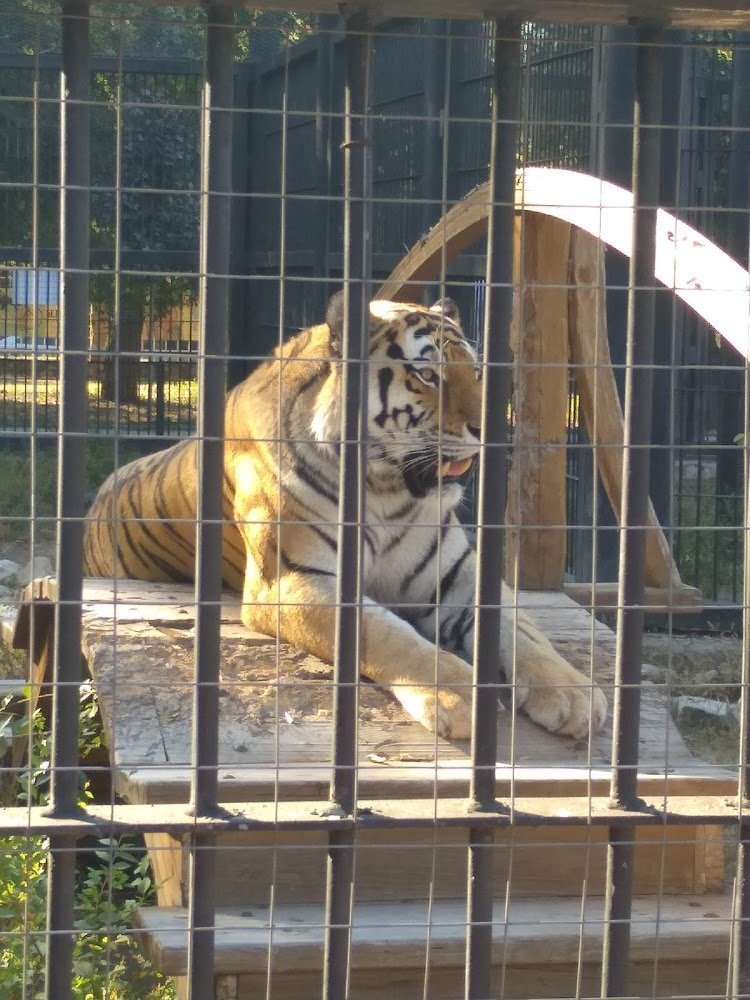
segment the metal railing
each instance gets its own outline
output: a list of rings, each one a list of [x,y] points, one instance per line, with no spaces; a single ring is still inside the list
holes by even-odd
[[[379,802],[362,812],[357,791],[357,705],[362,621],[367,423],[368,309],[372,283],[372,160],[369,76],[373,26],[362,12],[345,21],[345,97],[341,125],[344,329],[340,360],[344,384],[340,461],[332,765],[328,809],[301,802],[245,805],[225,812],[218,788],[218,745],[225,386],[229,338],[233,95],[233,7],[226,2],[208,5],[201,117],[198,403],[198,534],[195,598],[196,616],[191,798],[188,806],[143,807],[121,804],[83,809],[78,805],[78,691],[81,681],[81,623],[86,440],[90,430],[87,408],[89,293],[90,138],[89,7],[86,0],[62,0],[63,56],[61,75],[60,382],[57,579],[50,805],[0,810],[0,832],[20,837],[44,832],[50,838],[46,995],[51,1000],[71,998],[76,846],[92,829],[108,835],[123,829],[191,834],[188,989],[194,1000],[214,996],[216,835],[225,830],[323,830],[328,835],[323,998],[344,1000],[350,971],[357,837],[363,829],[397,829],[413,823],[458,826],[467,831],[466,998],[484,1000],[493,995],[493,898],[492,848],[495,832],[509,825],[605,825],[609,832],[601,996],[628,996],[633,847],[637,826],[703,822],[732,826],[739,836],[738,902],[731,967],[734,996],[750,968],[750,880],[746,875],[749,720],[744,707],[741,720],[742,763],[736,801],[696,795],[687,804],[665,797],[644,801],[638,794],[641,647],[644,617],[644,566],[649,493],[649,456],[654,324],[654,230],[658,192],[663,28],[639,24],[633,140],[634,249],[629,280],[625,404],[624,493],[621,520],[613,749],[610,796],[580,800],[496,800],[497,707],[501,689],[499,641],[501,606],[510,361],[517,135],[521,114],[521,23],[510,18],[488,25],[493,67],[489,170],[491,200],[487,242],[483,350],[482,446],[478,492],[476,622],[472,691],[471,789],[467,801]],[[282,175],[280,243],[283,329],[284,179]],[[747,688],[749,621],[745,621],[742,687]],[[290,119],[279,109],[283,145]],[[750,607],[746,552],[744,608]]]

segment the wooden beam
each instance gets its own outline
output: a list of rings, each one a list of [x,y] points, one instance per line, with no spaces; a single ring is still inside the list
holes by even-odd
[[[578,255],[589,253],[588,263],[583,262],[569,310],[571,346],[574,364],[579,367],[579,386],[590,439],[596,444],[600,473],[616,517],[621,513],[623,420],[607,343],[602,297],[595,287],[586,287],[588,272],[596,275],[602,289],[605,285],[598,264],[601,243],[607,243],[624,253],[629,253],[628,231],[632,216],[632,195],[625,190],[585,174],[550,168],[527,168],[517,173],[516,204],[526,218],[539,215],[571,223]],[[399,300],[418,298],[422,283],[435,279],[444,259],[450,261],[487,232],[488,186],[483,183],[454,205],[423,239],[416,243],[377,291],[378,297]],[[662,281],[695,265],[701,275],[706,267],[712,273],[723,268],[732,303],[739,308],[748,301],[747,273],[706,239],[683,226],[666,213],[660,211],[657,229],[657,275]],[[651,504],[649,522],[652,528],[647,545],[647,585],[684,590],[667,541]],[[734,345],[740,344],[747,321],[731,310],[716,311],[715,296],[702,297],[693,282],[682,281],[673,290]],[[586,329],[579,336],[573,329],[580,321]],[[688,600],[700,603],[697,590]],[[594,424],[594,405],[600,426]],[[596,327],[605,333],[597,340]]]
[[[594,449],[600,476],[616,517],[620,517],[623,486],[622,475],[624,438],[622,409],[612,367],[608,341],[604,291],[605,283],[603,251],[600,243],[582,230],[574,229],[571,240],[570,339],[571,362],[589,437]],[[679,589],[683,586],[666,538],[659,524],[653,505],[649,503],[649,530],[646,548],[646,584],[655,587]]]
[[[527,215],[517,219],[514,282],[518,290],[511,341],[515,360],[513,452],[508,485],[506,579],[524,589],[559,590],[563,586],[566,556],[566,417],[568,390],[568,327],[567,290],[571,224],[544,215]]]
[[[683,585],[679,587],[646,587],[644,594],[644,605],[650,613],[696,614],[702,612],[703,606],[700,592],[695,588]],[[618,581],[593,583],[589,582],[569,582],[564,584],[563,589],[564,594],[586,609],[594,613],[616,611],[618,604]]]
[[[750,357],[750,278],[747,271],[703,234],[659,208],[655,230],[656,250],[655,277],[704,320],[745,358]],[[516,171],[516,207],[518,211],[538,213],[565,220],[628,257],[632,254],[633,197],[630,191],[592,175],[560,168],[530,167]],[[451,260],[485,232],[489,193],[485,182],[452,207],[424,238],[417,242],[381,287],[380,297],[404,300],[419,294],[419,281],[429,280],[440,272],[444,241],[447,259]]]
[[[463,0],[459,5],[453,0],[378,0],[361,0],[355,7],[371,14],[374,19],[389,17],[439,18],[444,17],[480,20],[498,17],[517,16],[526,20],[545,21],[558,23],[627,24],[634,18],[662,19],[666,26],[720,30],[738,30],[750,28],[750,10],[739,0]],[[296,0],[294,9],[299,12],[330,14],[340,14],[341,0]],[[288,11],[289,0],[262,0],[252,8],[273,11]],[[151,6],[199,6],[199,0],[151,0]],[[102,0],[104,6],[117,0]]]

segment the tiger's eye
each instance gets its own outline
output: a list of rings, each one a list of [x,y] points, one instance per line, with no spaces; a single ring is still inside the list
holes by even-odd
[[[415,370],[419,379],[426,384],[437,385],[439,381],[438,373],[433,368],[427,367],[422,367]]]

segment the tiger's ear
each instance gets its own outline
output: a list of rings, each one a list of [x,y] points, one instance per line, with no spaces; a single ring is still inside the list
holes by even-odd
[[[333,295],[328,304],[326,315],[326,322],[329,327],[330,333],[330,344],[333,355],[340,355],[343,329],[344,305],[344,294],[342,289]]]
[[[343,336],[344,306],[344,293],[342,289],[333,295],[330,300],[327,308],[326,321],[330,331],[330,344],[332,352],[336,355],[340,355]],[[371,328],[373,324],[373,317],[371,314],[370,318]]]
[[[460,325],[460,315],[458,307],[455,301],[449,297],[443,297],[430,307],[429,311],[435,313],[442,315],[458,325]]]

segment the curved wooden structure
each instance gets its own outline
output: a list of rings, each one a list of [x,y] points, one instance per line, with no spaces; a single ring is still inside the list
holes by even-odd
[[[576,378],[582,410],[603,483],[614,512],[619,516],[622,492],[623,415],[612,369],[606,329],[602,243],[630,256],[632,249],[632,193],[590,175],[553,168],[528,168],[517,173],[516,206],[522,214],[517,223],[515,266],[522,292],[517,309],[513,342],[517,365],[515,388],[515,446],[509,493],[509,566],[518,565],[518,585],[549,590],[562,586],[565,556],[564,423],[569,358]],[[711,325],[728,342],[746,358],[750,352],[750,283],[746,271],[697,231],[660,209],[657,214],[655,276]],[[407,254],[379,289],[378,297],[394,299],[417,298],[423,284],[438,277],[443,260],[450,261],[486,233],[489,202],[488,186],[484,183],[455,205]],[[696,606],[701,595],[682,584],[668,544],[652,506],[649,512],[646,583],[669,593],[669,605]],[[524,523],[534,526],[534,532],[521,532]]]
[[[750,354],[750,280],[747,271],[698,231],[661,209],[657,212],[655,276],[707,322],[746,359]],[[569,223],[629,257],[632,252],[632,192],[588,174],[555,168],[530,167],[518,172],[516,187],[516,208],[520,211],[551,216]],[[439,274],[444,244],[447,260],[451,260],[486,232],[489,197],[488,185],[483,183],[450,209],[428,234],[411,249],[379,289],[379,297],[405,300],[419,291],[417,283],[433,279]]]

